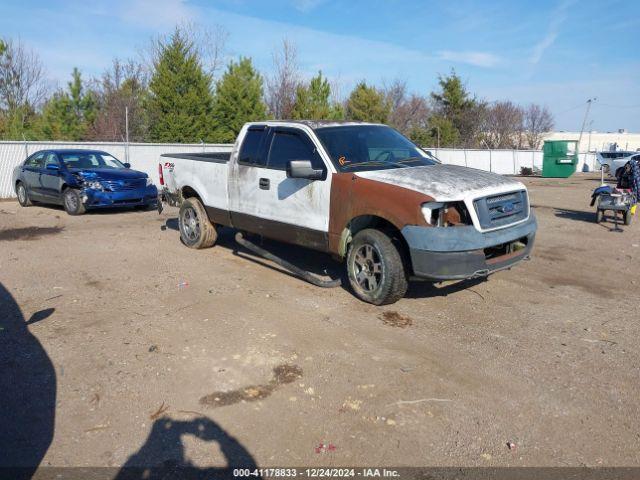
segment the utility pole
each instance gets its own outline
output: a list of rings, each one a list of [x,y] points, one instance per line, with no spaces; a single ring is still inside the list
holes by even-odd
[[[125,131],[126,141],[125,150],[126,162],[130,164],[129,157],[129,135],[128,114],[128,106],[125,106]]]
[[[490,167],[489,171],[492,172],[492,153],[491,149],[485,140],[486,139],[482,139],[482,143],[484,143],[487,148],[489,152],[489,167]]]
[[[587,99],[587,106],[583,120],[581,129],[578,142],[578,156],[579,154],[580,147],[581,145],[581,141],[586,123],[591,106],[592,102],[596,100],[595,96],[594,98]],[[584,159],[584,163],[586,166],[586,153]],[[584,170],[584,165],[583,168]]]

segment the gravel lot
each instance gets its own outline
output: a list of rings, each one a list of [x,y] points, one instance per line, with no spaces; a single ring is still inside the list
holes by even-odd
[[[233,232],[226,229],[218,246],[197,252],[180,245],[175,208],[164,212],[110,211],[72,217],[55,207],[20,208],[15,201],[0,202],[0,282],[3,287],[0,344],[2,396],[11,408],[2,412],[4,432],[31,432],[44,455],[41,465],[68,466],[153,465],[175,461],[206,467],[242,464],[265,466],[351,466],[355,465],[424,466],[640,466],[640,384],[639,323],[640,221],[617,234],[594,222],[594,211],[587,203],[600,178],[579,174],[569,179],[525,178],[540,225],[533,260],[483,281],[413,285],[407,298],[392,306],[376,307],[362,303],[342,288],[326,290],[309,285],[234,247]],[[263,246],[317,272],[338,268],[323,255],[266,241]],[[28,464],[28,457],[9,434],[3,437]]]

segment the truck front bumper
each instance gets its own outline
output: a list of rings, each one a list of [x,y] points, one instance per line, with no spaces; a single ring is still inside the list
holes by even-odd
[[[436,281],[483,277],[500,270],[508,268],[529,257],[534,244],[537,222],[532,211],[529,219],[518,225],[484,233],[478,231],[472,226],[448,227],[433,227],[407,226],[402,229],[402,233],[409,247],[413,271],[416,277]]]

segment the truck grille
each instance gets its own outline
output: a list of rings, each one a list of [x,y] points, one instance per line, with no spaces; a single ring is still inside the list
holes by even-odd
[[[133,180],[113,180],[101,181],[102,185],[107,189],[111,191],[121,191],[134,190],[146,187],[146,179],[135,179]]]
[[[490,229],[504,227],[523,220],[527,218],[529,206],[527,192],[524,190],[485,197],[474,200],[474,206],[482,229]]]

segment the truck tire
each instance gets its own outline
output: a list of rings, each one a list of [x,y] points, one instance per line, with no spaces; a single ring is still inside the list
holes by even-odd
[[[86,209],[80,197],[78,190],[71,188],[66,188],[63,192],[63,202],[65,211],[70,215],[74,216],[81,215],[85,213]]]
[[[394,303],[404,296],[408,288],[408,279],[401,253],[388,236],[380,230],[372,229],[364,229],[356,234],[350,245],[347,257],[346,265],[349,282],[354,293],[360,300],[376,305],[382,305]]]
[[[19,204],[23,207],[27,207],[32,205],[32,203],[27,192],[26,187],[22,182],[18,182],[16,188],[16,192]]]
[[[623,216],[624,224],[628,226],[629,225],[631,224],[632,220],[632,215],[630,211],[625,211],[623,214]]]
[[[182,242],[189,248],[198,249],[208,248],[213,246],[217,239],[217,232],[215,227],[209,220],[205,209],[200,200],[196,197],[190,197],[182,202],[179,212],[179,229]]]
[[[600,209],[597,209],[596,214],[596,218],[595,220],[598,224],[602,222],[603,220],[604,211]]]

